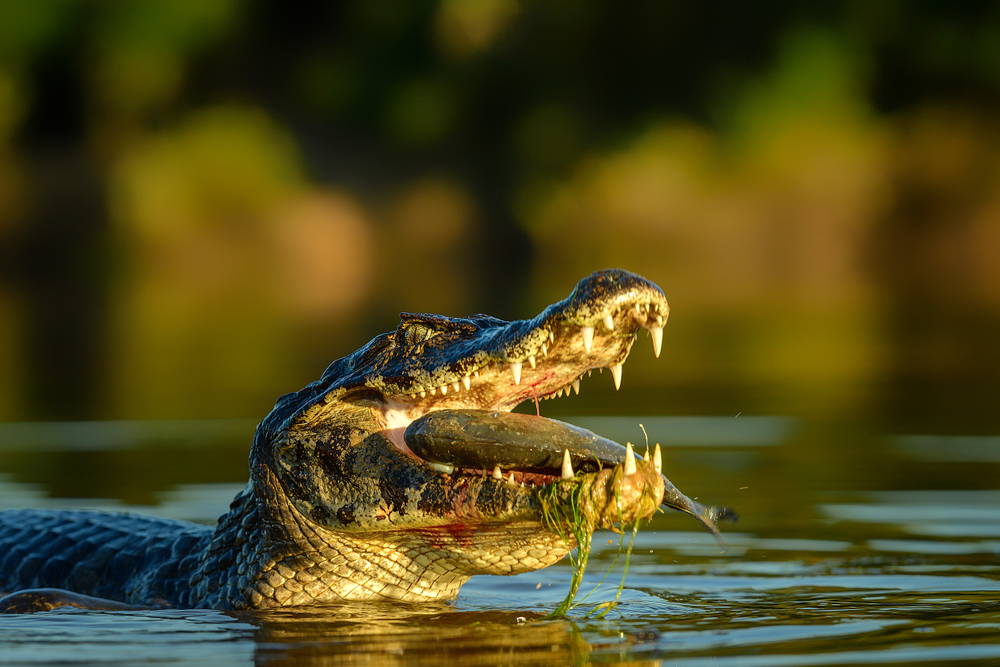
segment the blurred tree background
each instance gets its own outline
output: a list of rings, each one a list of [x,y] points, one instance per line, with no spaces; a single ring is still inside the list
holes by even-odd
[[[865,421],[896,430],[997,431],[1000,420],[1000,5],[986,1],[719,2],[551,0],[393,0],[309,3],[268,0],[0,0],[0,420],[262,417],[277,396],[317,378],[327,363],[395,325],[400,309],[458,316],[481,311],[509,319],[531,316],[595,269],[617,266],[643,274],[663,287],[673,308],[660,362],[653,363],[648,343],[638,345],[616,401],[610,379],[586,382],[583,395],[555,404],[563,411],[693,414],[775,413]]]

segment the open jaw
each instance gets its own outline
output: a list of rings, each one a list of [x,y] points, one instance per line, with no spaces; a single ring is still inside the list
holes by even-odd
[[[728,510],[702,506],[683,495],[660,473],[654,450],[645,460],[632,455],[629,448],[555,420],[510,412],[517,405],[580,392],[582,379],[596,369],[608,369],[616,387],[622,382],[622,366],[642,329],[648,331],[657,357],[669,310],[658,286],[635,274],[610,269],[581,280],[571,295],[529,320],[507,322],[483,315],[464,318],[403,314],[399,327],[330,365],[321,379],[299,392],[283,397],[258,429],[251,459],[259,462],[256,485],[261,495],[284,496],[294,510],[288,540],[296,541],[304,530],[328,543],[359,545],[358,538],[387,546],[398,560],[423,569],[418,577],[436,577],[438,593],[445,578],[457,588],[461,578],[477,574],[514,574],[550,565],[576,546],[546,526],[546,503],[571,498],[583,508],[591,530],[649,518],[662,504],[692,515],[718,536],[716,521],[732,517]],[[277,524],[290,525],[285,515],[274,518]]]
[[[519,327],[500,346],[472,349],[464,356],[452,356],[445,367],[411,370],[411,384],[397,383],[404,391],[385,396],[376,416],[386,438],[403,453],[418,459],[442,475],[485,477],[529,489],[620,466],[631,475],[637,471],[631,445],[625,447],[577,427],[540,417],[539,401],[580,393],[582,380],[596,370],[608,369],[617,390],[621,386],[623,365],[640,331],[648,331],[655,357],[660,356],[663,327],[670,311],[666,299],[656,286],[642,280],[603,299],[592,300],[574,308],[574,296]],[[661,473],[661,453],[657,444],[655,451],[647,450],[644,461],[653,464],[656,479],[662,479],[663,493],[653,492],[663,504],[694,516],[718,537],[717,521],[736,518],[727,508],[705,507],[682,495]],[[537,416],[511,414],[513,408],[526,401],[534,402]],[[606,526],[617,522],[608,516],[597,523]]]
[[[582,380],[596,369],[608,369],[617,389],[621,386],[623,364],[640,329],[645,326],[651,333],[655,355],[659,356],[663,325],[669,312],[665,300],[618,303],[616,309],[593,315],[600,322],[575,324],[556,317],[546,318],[538,325],[520,333],[508,350],[491,352],[480,349],[466,357],[453,360],[447,368],[418,374],[409,392],[386,396],[379,416],[387,438],[404,453],[413,454],[405,439],[405,430],[411,423],[427,414],[444,410],[479,410],[509,413],[524,401],[538,402],[580,392]],[[517,482],[527,479],[521,470],[511,469]],[[561,471],[556,468],[547,477],[558,477]]]

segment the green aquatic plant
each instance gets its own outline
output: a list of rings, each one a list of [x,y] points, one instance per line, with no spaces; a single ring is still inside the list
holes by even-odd
[[[570,553],[572,576],[569,590],[565,598],[546,618],[559,618],[565,616],[571,609],[584,601],[601,586],[625,551],[625,568],[614,599],[597,606],[584,616],[588,617],[600,608],[600,618],[616,605],[624,586],[635,537],[643,519],[648,519],[658,509],[662,496],[662,484],[643,483],[638,488],[633,484],[626,487],[624,463],[610,469],[562,480],[550,486],[540,498],[543,520],[547,528],[569,544],[576,543],[576,549]],[[620,534],[618,553],[601,581],[578,603],[574,603],[586,570],[594,531],[601,527],[610,529]],[[631,525],[631,538],[626,546],[623,531],[615,526],[625,527]],[[648,462],[641,463],[644,482],[651,477]],[[655,479],[659,483],[659,473],[655,473]]]

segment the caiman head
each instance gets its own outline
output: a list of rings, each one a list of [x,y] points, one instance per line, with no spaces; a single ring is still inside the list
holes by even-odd
[[[404,313],[396,330],[379,336],[354,353],[331,364],[320,379],[296,393],[283,396],[257,430],[252,451],[252,486],[268,515],[262,540],[270,543],[272,561],[299,564],[291,570],[307,567],[326,587],[308,581],[312,600],[371,599],[451,599],[471,574],[517,574],[551,565],[576,546],[543,517],[542,504],[556,487],[587,478],[593,528],[648,517],[663,503],[698,516],[712,529],[720,511],[690,502],[660,475],[658,461],[607,462],[576,470],[557,469],[524,468],[496,453],[492,469],[459,461],[431,462],[414,454],[404,437],[408,425],[431,412],[449,410],[481,410],[484,414],[509,413],[516,405],[579,391],[581,379],[594,369],[608,368],[618,386],[623,364],[641,328],[648,330],[657,357],[669,308],[658,286],[625,270],[605,270],[582,280],[568,297],[529,320],[508,322],[484,315],[460,318]]]

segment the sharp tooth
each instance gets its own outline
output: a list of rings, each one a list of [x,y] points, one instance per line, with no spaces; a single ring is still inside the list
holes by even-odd
[[[495,465],[494,469],[492,474],[494,479],[499,480],[503,480],[503,476],[499,465]]]
[[[621,364],[617,364],[609,367],[614,379],[616,390],[620,389],[622,372],[622,368]]]
[[[458,381],[452,383],[452,389],[456,392],[460,391],[460,386]]]
[[[662,457],[660,445],[659,443],[656,443],[653,456],[653,462],[654,468],[657,473],[662,473]]]
[[[426,391],[421,391],[420,394],[421,398],[425,398],[427,393]]]
[[[510,362],[509,366],[512,374],[515,385],[519,385],[520,381],[522,362]]]
[[[549,334],[549,338],[550,342],[554,342],[555,338],[554,335],[554,331],[552,331],[550,330]]]
[[[651,335],[653,346],[654,355],[658,358],[660,356],[662,341],[663,326],[651,326],[649,329]]]
[[[664,320],[662,316],[658,315],[657,314],[656,320],[657,318],[657,323],[661,328],[664,324]]]
[[[515,472],[511,471],[508,478],[510,483],[513,484],[515,483],[514,474],[514,473]]]
[[[433,396],[434,395],[436,395],[436,387],[432,387],[429,393]]]
[[[590,352],[591,350],[594,331],[593,327],[589,326],[582,326],[581,329],[581,334],[583,338],[584,347],[587,352]]]
[[[462,382],[466,390],[470,390],[471,382],[470,377],[467,375],[462,377]]]
[[[572,386],[574,391],[577,395],[579,395],[580,389],[580,379],[578,378],[572,382]]]
[[[626,476],[634,474],[637,472],[636,463],[631,443],[629,441],[626,446],[626,453],[624,465],[624,473]]]
[[[417,396],[417,394],[413,393],[414,394],[410,394],[411,399],[415,399]]]
[[[480,377],[480,373],[478,369],[474,371],[474,374],[477,379],[478,378]]]
[[[563,480],[573,479],[574,474],[568,449],[565,449],[562,464],[562,471],[561,475]]]
[[[604,326],[610,331],[614,329],[614,323],[613,318],[609,315],[605,315],[603,319]]]
[[[547,346],[545,343],[541,343],[541,351],[543,356],[547,356]]]
[[[636,315],[641,315],[641,308],[640,304],[636,303],[635,306]]]
[[[650,456],[648,448],[648,444],[647,443],[647,448],[643,455],[643,460],[647,462],[650,460]]]
[[[454,470],[454,466],[450,464],[438,463],[428,463],[429,467],[438,472],[446,474],[451,474]]]
[[[443,385],[440,387],[442,395],[446,395],[447,393],[448,387],[447,385]]]
[[[592,373],[592,369],[588,369],[587,373],[588,375],[588,377],[590,377]]]
[[[534,355],[530,355],[528,359],[531,367],[533,369],[537,368],[536,367],[536,360]]]

